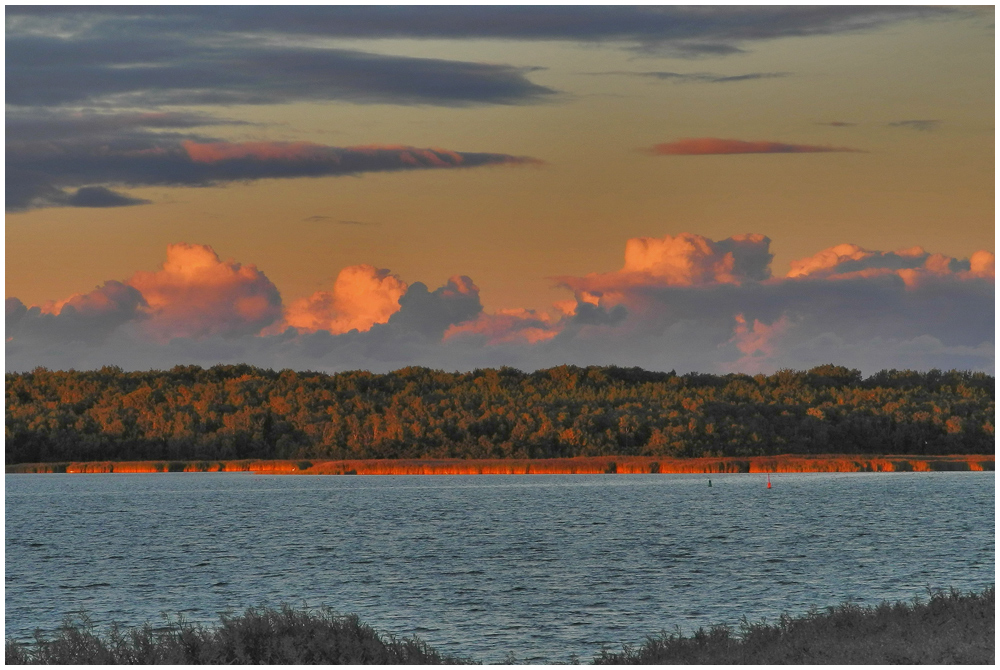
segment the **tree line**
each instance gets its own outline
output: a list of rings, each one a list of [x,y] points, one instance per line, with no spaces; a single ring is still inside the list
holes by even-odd
[[[665,373],[636,368],[563,366],[527,373],[507,367],[456,374],[412,366],[385,374],[357,371],[332,374],[263,369],[245,365],[222,365],[211,367],[177,366],[168,371],[126,372],[114,366],[90,371],[52,371],[44,368],[6,375],[5,463],[105,460],[166,460],[421,458],[539,458],[612,455],[639,455],[679,457],[836,453],[851,454],[994,454],[994,377],[983,373],[932,370],[925,372],[885,370],[864,379],[859,371],[829,364],[806,371],[781,370],[772,375]]]

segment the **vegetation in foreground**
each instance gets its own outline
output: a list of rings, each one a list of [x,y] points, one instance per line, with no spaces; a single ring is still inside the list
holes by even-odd
[[[665,631],[657,637],[651,637],[639,648],[625,647],[619,654],[604,650],[594,661],[601,664],[995,664],[995,588],[990,586],[981,593],[964,595],[955,590],[933,593],[927,603],[883,603],[869,608],[847,603],[798,618],[783,616],[774,624],[742,622],[737,633],[725,626],[714,626],[708,630],[700,629],[691,637]]]
[[[79,623],[68,621],[53,639],[43,639],[37,631],[35,644],[23,644],[7,639],[5,646],[5,664],[165,664],[178,665],[201,664],[464,664],[472,661],[441,655],[416,637],[399,640],[382,635],[353,615],[339,615],[328,609],[317,611],[297,611],[285,605],[279,608],[250,608],[242,615],[221,617],[220,624],[211,628],[183,621],[164,629],[154,629],[150,624],[125,630],[113,624],[104,636],[99,635],[86,617]]]
[[[863,379],[860,371],[827,364],[805,371],[783,370],[767,376],[659,373],[633,368],[564,366],[528,373],[509,368],[450,373],[412,367],[381,375],[360,371],[332,374],[267,370],[244,365],[211,367],[177,366],[168,371],[126,372],[109,366],[95,371],[50,371],[43,368],[5,376],[5,464],[73,461],[180,461],[262,459],[543,459],[616,455],[665,458],[771,456],[781,454],[994,454],[994,377],[982,373],[886,370]]]
[[[927,602],[899,603],[865,607],[849,603],[794,619],[783,615],[776,624],[743,622],[737,632],[725,626],[700,629],[690,637],[664,632],[635,648],[626,645],[620,653],[604,650],[592,660],[594,664],[994,664],[995,654],[995,588],[990,586],[981,593],[935,592]],[[68,622],[54,639],[44,639],[37,632],[35,644],[6,641],[5,664],[469,664],[473,660],[442,655],[417,638],[396,639],[383,636],[353,615],[340,616],[327,609],[318,612],[298,611],[284,605],[280,609],[250,608],[242,616],[224,617],[216,628],[181,622],[167,629],[154,630],[150,625],[126,630],[113,625],[102,638],[85,618],[79,625]],[[504,663],[517,663],[516,656],[509,653]]]

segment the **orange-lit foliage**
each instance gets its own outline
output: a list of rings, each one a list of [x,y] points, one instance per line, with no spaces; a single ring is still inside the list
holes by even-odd
[[[180,462],[97,462],[8,465],[7,473],[57,473],[245,472],[258,474],[365,475],[585,474],[643,474],[865,472],[994,471],[996,457],[958,455],[861,457],[846,455],[826,455],[810,456],[782,455],[776,457],[718,458],[589,457],[556,459],[441,459],[437,460],[393,459],[320,461],[259,460]]]
[[[848,452],[863,460],[888,455],[995,454],[993,377],[980,373],[883,371],[863,380],[860,371],[826,364],[803,373],[785,369],[770,376],[679,374],[610,367],[560,367],[528,373],[506,368],[457,374],[411,367],[383,375],[362,371],[334,374],[268,370],[238,365],[213,367],[179,366],[168,371],[126,372],[116,368],[61,372],[40,368],[28,373],[6,375],[5,463],[120,461],[221,463],[247,459],[309,461],[393,459],[546,460],[572,458],[611,458],[626,469],[630,458],[774,458],[781,454],[811,455]]]

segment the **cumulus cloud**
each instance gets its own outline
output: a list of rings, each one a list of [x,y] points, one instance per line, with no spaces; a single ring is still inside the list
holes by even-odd
[[[976,251],[968,261],[952,258],[942,254],[932,254],[917,246],[892,252],[871,251],[854,244],[841,244],[819,252],[812,256],[792,262],[787,276],[791,278],[802,277],[822,277],[828,279],[839,279],[882,276],[892,274],[897,275],[910,287],[930,277],[943,277],[948,276],[993,278],[994,255],[986,250]]]
[[[74,295],[60,301],[49,301],[41,305],[28,308],[17,298],[6,298],[6,326],[7,340],[35,342],[45,346],[82,342],[94,344],[102,341],[116,329],[125,324],[142,320],[145,316],[146,301],[140,291],[124,283],[111,280],[87,293]]]
[[[173,244],[161,271],[137,274],[125,282],[108,282],[91,292],[29,308],[14,296],[7,299],[7,370],[24,370],[38,365],[79,368],[113,363],[129,368],[168,367],[178,363],[209,365],[221,362],[335,371],[361,368],[384,371],[414,364],[454,370],[504,365],[530,369],[561,364],[611,364],[664,370],[769,372],[783,367],[807,368],[830,361],[872,373],[884,368],[955,368],[994,371],[994,253],[980,249],[964,260],[914,247],[895,251],[870,250],[853,244],[838,245],[793,262],[786,276],[771,275],[770,238],[755,233],[718,240],[683,232],[661,238],[636,238],[627,242],[621,270],[555,280],[574,296],[554,305],[550,313],[514,308],[484,312],[476,284],[467,276],[455,276],[433,291],[419,280],[409,285],[388,271],[368,266],[345,267],[330,290],[294,302],[283,313],[277,289],[255,268],[220,259],[209,247]]]
[[[345,333],[351,330],[367,331],[375,324],[386,323],[392,315],[400,309],[400,298],[407,292],[407,284],[388,270],[363,264],[344,268],[339,272],[331,292],[320,291],[291,303],[285,313],[283,324],[304,332],[325,330],[333,334]]]
[[[137,272],[126,282],[141,293],[148,306],[148,318],[143,324],[150,335],[160,341],[178,337],[234,336],[256,333],[281,317],[281,297],[273,283],[253,265],[242,265],[234,261],[222,261],[210,246],[181,243],[168,246],[166,260],[158,272]]]
[[[415,282],[399,300],[400,310],[390,317],[387,326],[393,330],[417,334],[429,340],[439,341],[451,325],[476,318],[482,310],[478,288],[469,277],[456,275],[450,278],[445,285],[432,292],[421,282]]]
[[[744,234],[717,241],[691,233],[682,233],[675,236],[668,235],[662,238],[632,238],[627,241],[625,249],[625,261],[622,269],[611,273],[591,274],[584,277],[557,277],[558,283],[574,291],[579,302],[597,306],[602,295],[609,292],[619,292],[642,286],[690,286],[723,283],[738,284],[747,281],[760,281],[770,277],[770,238],[759,234]]]
[[[821,145],[791,144],[769,141],[748,141],[732,139],[708,138],[686,138],[674,142],[655,145],[647,151],[655,155],[715,155],[748,154],[799,153],[854,152],[861,152],[857,149]]]

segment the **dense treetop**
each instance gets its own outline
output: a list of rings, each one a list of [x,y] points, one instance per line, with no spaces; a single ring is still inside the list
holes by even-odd
[[[669,456],[746,456],[797,453],[922,454],[994,453],[994,377],[982,373],[884,370],[865,379],[859,371],[827,364],[805,372],[784,370],[768,376],[659,373],[636,368],[564,366],[528,373],[505,367],[456,374],[411,366],[385,375],[359,371],[330,374],[221,365],[207,368],[180,365],[168,371],[126,372],[112,366],[93,371],[51,371],[43,368],[6,376],[6,463],[99,460],[290,458],[538,458],[618,454]]]

